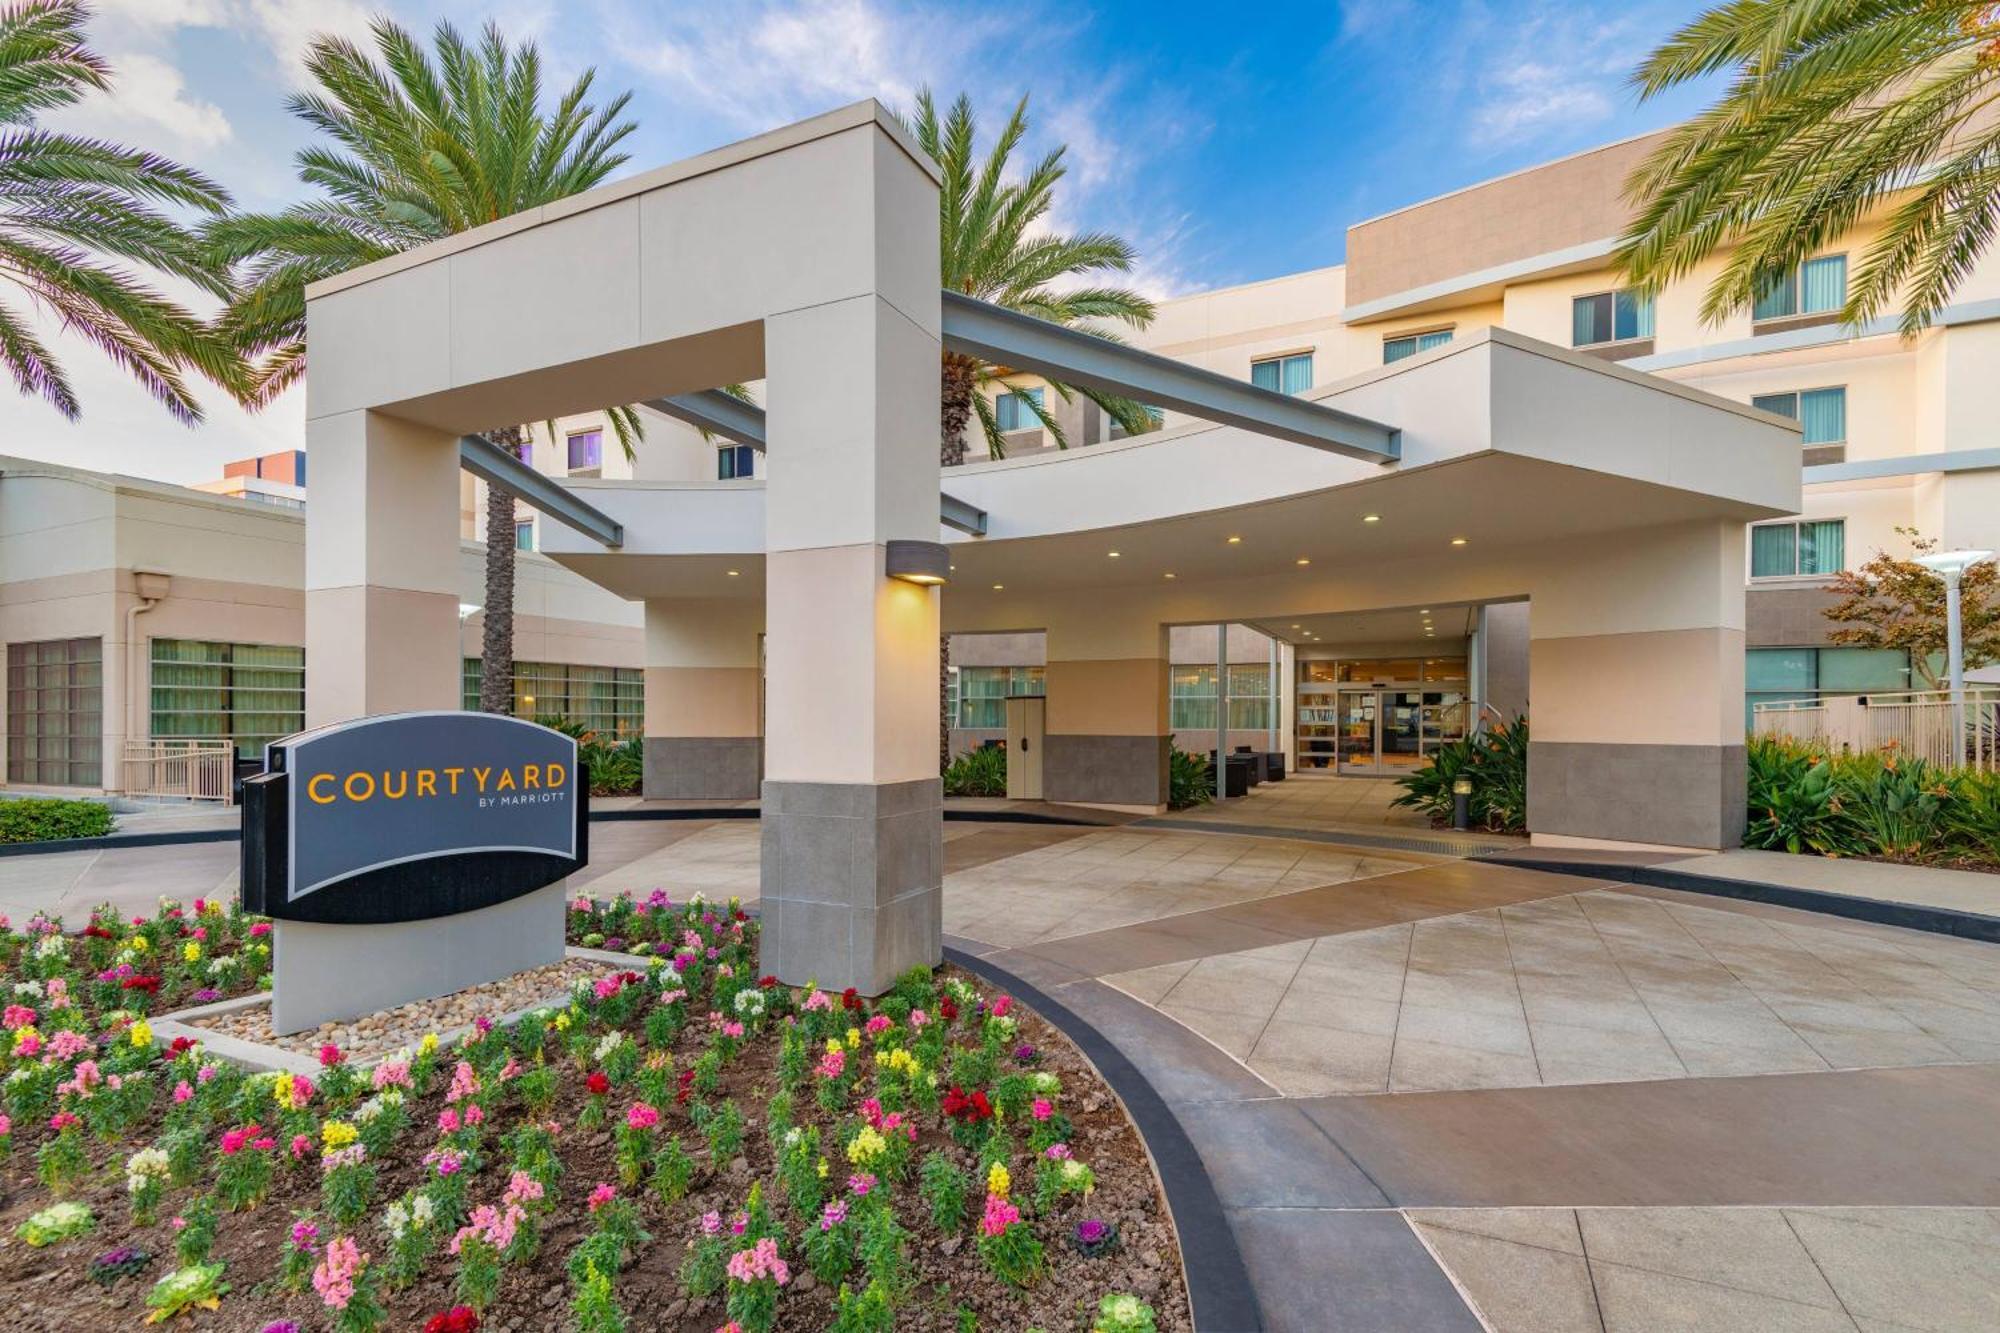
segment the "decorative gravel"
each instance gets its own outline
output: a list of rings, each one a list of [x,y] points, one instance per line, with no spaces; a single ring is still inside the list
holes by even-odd
[[[363,1063],[407,1046],[415,1046],[427,1033],[447,1033],[484,1015],[494,1019],[544,1003],[560,1003],[577,980],[590,980],[625,969],[597,959],[569,958],[561,962],[536,968],[440,997],[407,1004],[344,1022],[327,1022],[316,1028],[280,1037],[271,1031],[271,1009],[268,1003],[194,1021],[191,1025],[311,1057],[326,1043],[336,1044],[349,1058]]]

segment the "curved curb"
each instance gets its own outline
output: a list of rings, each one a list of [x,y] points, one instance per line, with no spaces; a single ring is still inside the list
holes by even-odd
[[[1495,857],[1474,857],[1475,861],[1600,880],[1607,880],[1762,903],[1876,924],[1899,927],[2000,944],[2000,917],[1944,908],[1747,880],[1675,871],[1665,867],[1549,859],[1509,854]]]
[[[948,945],[943,949],[947,961],[1008,990],[1063,1033],[1085,1056],[1124,1105],[1155,1163],[1176,1231],[1195,1329],[1257,1333],[1264,1328],[1250,1278],[1232,1229],[1202,1159],[1174,1113],[1143,1073],[1089,1022],[1038,987],[1001,967]]]

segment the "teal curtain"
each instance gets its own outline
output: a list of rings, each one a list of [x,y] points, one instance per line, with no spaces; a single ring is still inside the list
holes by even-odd
[[[1282,393],[1295,394],[1311,388],[1313,383],[1313,357],[1310,353],[1284,357],[1282,368]]]
[[[1619,341],[1654,337],[1654,304],[1652,295],[1627,290],[1616,293],[1615,336]]]
[[[1786,317],[1798,313],[1798,279],[1796,273],[1788,273],[1781,279],[1768,286],[1757,298],[1753,306],[1753,321]]]
[[[1253,386],[1273,391],[1279,391],[1281,387],[1281,363],[1277,360],[1253,362],[1251,369]]]
[[[1802,267],[1803,299],[1801,305],[1802,313],[1826,313],[1840,310],[1845,304],[1847,292],[1847,260],[1845,255],[1832,255],[1808,261]]]
[[[1803,443],[1811,445],[1843,442],[1846,438],[1845,413],[1845,387],[1835,387],[1805,391],[1799,395],[1798,417],[1803,427]]]
[[[1798,573],[1803,574],[1830,574],[1840,571],[1844,566],[1844,522],[1839,520],[1800,523],[1798,542]]]
[[[1795,420],[1798,420],[1798,395],[1794,393],[1755,395],[1751,401],[1753,407]]]
[[[1797,572],[1795,550],[1797,533],[1795,525],[1788,522],[1755,526],[1751,530],[1751,572],[1753,577],[1767,577],[1790,576]]]
[[[1572,345],[1578,347],[1588,346],[1606,340],[1600,332],[1599,303],[1608,300],[1598,295],[1574,298],[1572,308]]]
[[[1448,329],[1421,334],[1416,338],[1416,351],[1421,352],[1427,351],[1451,343],[1453,336],[1453,331]]]

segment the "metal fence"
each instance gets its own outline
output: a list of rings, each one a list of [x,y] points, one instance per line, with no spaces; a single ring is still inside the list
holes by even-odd
[[[128,740],[123,757],[123,793],[129,796],[212,801],[228,804],[233,798],[235,747],[232,741],[176,740]]]
[[[1966,688],[1962,705],[1945,690],[1825,697],[1815,701],[1760,703],[1753,707],[1753,734],[1825,744],[1829,749],[1866,752],[1891,750],[1942,767],[1968,767],[1988,771],[2000,770],[2000,687],[1979,686]]]

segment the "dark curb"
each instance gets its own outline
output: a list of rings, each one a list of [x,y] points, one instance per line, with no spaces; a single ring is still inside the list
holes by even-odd
[[[1000,987],[1035,1010],[1073,1042],[1121,1099],[1153,1158],[1166,1195],[1179,1243],[1195,1328],[1206,1333],[1258,1333],[1263,1326],[1248,1272],[1232,1229],[1202,1159],[1171,1109],[1143,1073],[1090,1023],[1039,988],[994,963],[946,945],[946,960]]]
[[[1474,857],[1478,861],[1545,872],[1621,882],[1770,904],[1872,923],[1913,929],[1985,942],[2000,942],[2000,918],[1952,909],[1895,902],[1747,880],[1696,874],[1654,866],[1548,859],[1508,854]]]

